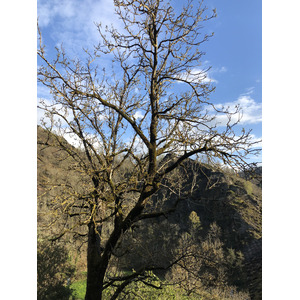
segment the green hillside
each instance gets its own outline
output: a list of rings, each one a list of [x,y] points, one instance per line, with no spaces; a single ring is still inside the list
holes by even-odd
[[[189,257],[174,265],[171,269],[163,268],[155,274],[164,286],[158,299],[167,299],[163,293],[172,293],[166,284],[172,284],[178,288],[178,295],[168,299],[227,299],[249,299],[247,292],[252,299],[261,299],[261,251],[262,209],[261,178],[247,180],[242,176],[221,168],[217,169],[205,164],[189,159],[175,172],[165,179],[159,192],[153,196],[145,211],[151,214],[159,205],[171,214],[137,223],[133,229],[125,233],[115,253],[116,259],[112,268],[124,273],[155,265],[163,266],[175,260],[183,253],[190,253]],[[86,268],[86,240],[87,226],[82,226],[74,232],[70,224],[66,231],[66,221],[62,210],[56,210],[58,198],[68,197],[68,187],[85,188],[85,176],[66,154],[47,144],[63,143],[67,147],[73,147],[64,140],[58,138],[54,135],[49,136],[42,128],[38,127],[38,239],[44,243],[49,239],[56,237],[64,231],[65,235],[49,244],[60,246],[67,255],[64,261],[64,269],[59,271],[61,284],[68,288],[68,278],[72,279],[71,287],[84,286],[84,276]],[[146,299],[150,299],[145,288],[137,287]],[[128,169],[121,172],[119,176],[126,176],[126,172],[130,174],[130,162],[128,162]],[[185,273],[185,268],[194,269],[195,276]],[[104,238],[110,231],[109,225],[102,233]],[[42,253],[43,248],[39,248],[37,253]],[[178,192],[182,196],[178,202]],[[171,188],[176,185],[176,192]],[[66,299],[71,296],[66,292]]]

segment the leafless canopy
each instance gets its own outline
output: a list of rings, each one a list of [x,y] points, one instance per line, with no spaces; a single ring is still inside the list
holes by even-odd
[[[209,12],[200,0],[197,8],[193,7],[195,1],[188,0],[180,12],[176,12],[169,2],[161,0],[114,0],[116,12],[123,25],[122,31],[97,24],[99,32],[100,42],[90,51],[85,50],[85,59],[70,59],[62,47],[57,49],[57,56],[52,60],[48,59],[41,37],[38,53],[41,62],[38,72],[38,81],[49,88],[53,99],[40,101],[39,108],[45,111],[44,127],[58,135],[70,134],[77,139],[80,149],[68,147],[58,138],[55,145],[65,151],[86,179],[86,186],[80,190],[75,186],[71,187],[68,200],[63,203],[65,212],[71,216],[80,215],[79,225],[88,225],[89,229],[88,272],[88,290],[101,289],[110,259],[121,235],[125,232],[137,221],[162,214],[159,210],[147,216],[144,209],[149,198],[159,190],[159,185],[163,178],[180,165],[185,159],[199,155],[205,155],[210,162],[218,161],[236,168],[246,167],[246,157],[256,151],[249,132],[234,133],[235,125],[239,123],[241,116],[240,107],[227,108],[214,105],[209,99],[209,95],[214,89],[207,77],[208,68],[204,68],[200,63],[204,53],[200,48],[213,34],[203,34],[203,24],[216,16],[216,11]],[[102,235],[100,230],[107,220],[113,220],[113,229],[101,249],[93,244],[95,235]],[[171,163],[159,163],[166,154],[172,154],[173,159]],[[111,62],[111,70],[105,70],[100,64],[109,58]],[[94,272],[97,284],[89,276]]]

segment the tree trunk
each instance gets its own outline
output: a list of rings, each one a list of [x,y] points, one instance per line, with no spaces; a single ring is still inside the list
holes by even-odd
[[[102,300],[103,284],[104,280],[106,271],[112,254],[112,251],[116,245],[122,233],[126,232],[126,231],[131,225],[134,219],[142,213],[144,206],[143,201],[152,195],[155,191],[154,187],[147,186],[140,197],[139,201],[141,202],[134,207],[123,222],[116,216],[116,220],[114,229],[109,238],[104,249],[101,249],[100,241],[101,237],[101,232],[102,226],[97,226],[97,233],[95,229],[95,225],[92,221],[89,225],[87,259],[87,286],[86,291],[85,300]]]
[[[99,268],[100,264],[101,252],[100,242],[101,228],[97,228],[98,232],[97,233],[95,229],[95,225],[92,221],[89,225],[88,241],[87,260],[87,284],[86,291],[85,300],[102,300],[102,290],[101,286],[103,283],[101,282]]]

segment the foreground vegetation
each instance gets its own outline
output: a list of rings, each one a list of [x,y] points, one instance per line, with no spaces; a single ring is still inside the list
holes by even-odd
[[[225,291],[223,290],[217,289],[198,291],[197,294],[193,294],[187,295],[184,290],[175,285],[164,283],[159,290],[148,286],[139,282],[126,291],[127,295],[123,298],[128,300],[132,299],[159,300],[246,300],[250,299],[248,294],[239,292],[232,288]],[[83,280],[75,282],[71,285],[72,295],[70,299],[75,300],[84,300],[86,288],[86,280]],[[108,291],[103,297],[104,300],[108,300],[111,293]]]
[[[169,214],[167,218],[163,216],[140,223],[124,235],[121,243],[115,252],[116,258],[110,267],[111,279],[119,275],[129,275],[132,269],[139,271],[142,267],[157,263],[162,266],[167,262],[171,263],[183,254],[186,256],[171,268],[153,272],[162,280],[158,282],[152,275],[148,278],[150,285],[133,281],[121,294],[128,299],[139,299],[140,296],[148,300],[151,294],[158,299],[182,299],[186,297],[198,299],[227,299],[246,299],[250,289],[251,299],[260,299],[261,291],[261,181],[250,181],[227,170],[218,170],[197,161],[189,160],[178,169],[171,179],[182,191],[193,184],[195,189],[192,197],[179,202],[177,211]],[[77,235],[66,235],[56,240],[51,239],[66,221],[61,217],[49,228],[53,217],[50,213],[60,191],[60,181],[78,183],[81,177],[73,171],[68,169],[68,161],[62,159],[61,153],[54,148],[38,145],[38,174],[39,178],[38,225],[39,238],[38,245],[38,299],[68,299],[72,296],[82,300],[86,284],[86,246],[84,232],[77,231]],[[172,207],[173,197],[167,189],[162,189],[162,195],[152,201],[164,199],[162,206],[167,210]],[[45,139],[48,135],[39,127],[39,140]],[[105,292],[106,298],[114,290],[111,285]],[[110,232],[103,231],[103,239]],[[160,290],[153,287],[159,282]],[[144,280],[140,273],[137,279]],[[53,182],[57,183],[53,189]],[[244,293],[239,294],[236,289]]]
[[[51,244],[44,240],[38,239],[38,295],[37,299],[44,300],[52,300],[56,299],[65,300],[81,300],[85,299],[86,287],[86,272],[78,272],[74,266],[73,261],[65,247],[60,244]],[[175,283],[159,277],[152,272],[148,272],[144,280],[134,282],[123,291],[122,295],[122,299],[132,300],[134,299],[157,300],[189,300],[187,299],[196,300],[250,300],[248,293],[242,292],[237,292],[236,287],[231,287],[227,286],[208,288],[203,285],[197,289],[192,291],[188,291],[178,283]],[[115,292],[115,287],[111,286],[104,291],[103,300],[109,300]],[[136,270],[121,272],[123,276],[133,276]]]

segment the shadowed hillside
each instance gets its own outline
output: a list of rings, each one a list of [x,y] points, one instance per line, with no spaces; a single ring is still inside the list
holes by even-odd
[[[137,269],[142,266],[155,264],[155,262],[166,263],[173,261],[183,251],[191,250],[201,252],[203,259],[197,271],[201,279],[209,287],[211,282],[225,282],[241,291],[249,291],[252,299],[261,299],[261,212],[262,208],[261,187],[261,180],[256,178],[250,181],[227,170],[216,169],[196,161],[189,159],[173,174],[164,181],[159,192],[153,196],[147,208],[147,212],[151,213],[159,203],[169,214],[137,225],[136,228],[126,234],[119,246],[119,252],[118,267],[124,270]],[[53,147],[44,146],[50,138],[55,143],[55,136],[49,137],[45,131],[38,126],[38,231],[40,236],[52,236],[60,232],[64,224],[63,216],[55,216],[59,219],[54,226],[44,227],[53,221],[53,217],[50,212],[56,198],[62,191],[62,185],[81,185],[84,181],[84,175],[78,172],[71,159],[62,152]],[[71,253],[78,270],[85,270],[85,252],[84,235],[87,229],[83,227],[74,238],[64,236],[61,241]],[[177,280],[178,269],[174,268],[170,270],[162,270],[157,274],[166,280]],[[218,255],[211,253],[214,265],[207,263],[209,251],[215,252],[219,250]],[[59,139],[68,147],[73,147],[64,140]],[[167,157],[166,163],[170,162],[173,157]],[[171,189],[176,184],[176,193]],[[124,174],[130,171],[130,163],[128,163],[128,170]],[[178,198],[179,193],[184,196]],[[215,264],[220,258],[220,263]]]

